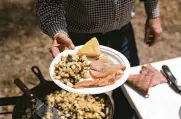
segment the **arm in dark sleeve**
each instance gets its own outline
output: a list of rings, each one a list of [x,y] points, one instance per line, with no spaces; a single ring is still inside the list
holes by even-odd
[[[154,18],[159,17],[159,7],[158,0],[143,0],[144,2],[146,13],[148,18]]]
[[[67,26],[66,22],[64,7],[62,1],[63,0],[37,0],[37,4],[36,2],[37,8],[37,12],[40,22],[39,20],[40,24],[40,27],[43,32],[51,37],[53,37],[56,33],[60,32],[67,33],[67,31],[66,26]]]

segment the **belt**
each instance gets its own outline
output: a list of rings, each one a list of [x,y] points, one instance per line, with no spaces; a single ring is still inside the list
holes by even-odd
[[[115,30],[103,33],[80,33],[70,32],[69,34],[79,35],[84,36],[90,35],[95,36],[101,36],[107,34],[111,34],[109,33],[115,32],[124,33],[124,31],[131,25],[130,21],[129,23],[123,26],[122,28]]]

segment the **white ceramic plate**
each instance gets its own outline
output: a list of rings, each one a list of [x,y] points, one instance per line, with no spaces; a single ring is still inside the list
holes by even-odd
[[[130,66],[129,62],[125,56],[119,52],[111,48],[104,46],[100,46],[101,50],[102,53],[108,55],[112,61],[116,64],[122,64],[127,67],[126,68],[124,72],[124,75],[118,80],[114,83],[114,84],[102,87],[87,88],[83,88],[77,89],[70,87],[63,83],[59,80],[54,79],[53,74],[54,76],[54,65],[57,64],[58,64],[59,60],[60,59],[62,55],[72,54],[76,54],[79,48],[83,47],[82,46],[78,46],[74,49],[76,50],[66,50],[56,56],[51,63],[49,70],[51,78],[55,83],[56,84],[63,89],[68,91],[70,92],[82,94],[96,94],[105,93],[113,90],[117,88],[123,84],[128,79],[130,72]]]

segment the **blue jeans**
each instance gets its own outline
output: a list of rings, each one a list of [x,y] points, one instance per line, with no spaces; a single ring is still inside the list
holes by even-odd
[[[95,37],[96,37],[101,45],[109,46],[110,47],[120,52],[126,56],[129,61],[131,66],[135,66],[139,65],[139,59],[137,54],[137,50],[135,41],[133,29],[131,23],[129,23],[119,30],[117,30],[105,33],[104,34],[100,33],[85,34],[77,33],[69,33],[69,35],[75,45],[76,46],[85,44],[90,38]],[[121,89],[122,88],[118,88],[113,91],[113,96],[112,94],[115,104],[115,106],[114,119],[131,119],[133,115],[134,111],[133,110],[130,106],[128,102]]]

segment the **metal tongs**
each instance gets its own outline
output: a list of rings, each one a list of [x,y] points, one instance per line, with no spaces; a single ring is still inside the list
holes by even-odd
[[[38,116],[42,118],[43,117],[46,115],[46,112],[51,112],[53,115],[52,119],[59,119],[58,112],[58,110],[56,108],[50,107],[44,103],[39,99],[36,97],[35,96],[21,81],[21,80],[17,78],[17,79],[14,80],[14,82],[21,90],[29,99],[30,103],[32,104],[33,108]]]
[[[166,77],[171,88],[176,92],[180,94],[181,94],[181,86],[177,85],[177,80],[172,73],[167,65],[163,65],[162,68],[161,73],[162,71],[162,74]]]

